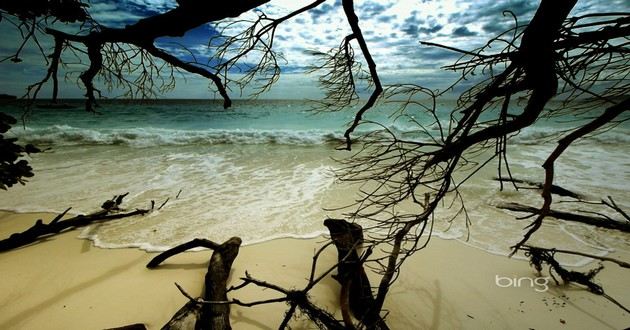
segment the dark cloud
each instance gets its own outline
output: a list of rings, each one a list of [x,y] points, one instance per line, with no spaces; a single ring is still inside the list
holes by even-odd
[[[453,24],[466,25],[479,22],[487,24],[505,24],[506,21],[511,21],[511,15],[504,15],[504,12],[509,11],[514,13],[519,19],[519,23],[524,23],[530,20],[538,7],[538,2],[529,0],[504,0],[500,1],[490,0],[480,1],[471,2],[469,8],[462,8],[461,11],[449,15],[448,22]],[[497,30],[492,28],[488,27],[488,29]]]
[[[410,36],[417,37],[419,33],[418,28],[418,26],[414,24],[410,24],[412,25],[408,25],[401,29],[401,31]]]
[[[157,43],[175,43],[180,44],[187,47],[190,47],[208,44],[209,40],[213,37],[219,36],[219,32],[211,25],[204,24],[188,31],[181,37],[164,37],[157,39]]]
[[[334,10],[334,7],[328,4],[324,4],[320,6],[312,9],[307,12],[312,16],[313,21],[317,22],[321,16],[327,15],[328,14]]]
[[[404,73],[414,71],[413,75],[418,77],[418,72],[421,72],[423,84],[434,82],[431,72],[441,76],[446,72],[438,68],[452,63],[460,57],[460,54],[435,47],[424,46],[419,44],[413,45],[408,44],[394,46],[392,42],[391,51],[386,54],[381,54],[375,59],[384,74],[388,72],[395,71],[397,76],[406,74]]]
[[[88,10],[92,16],[96,18],[98,22],[109,27],[122,27],[136,22],[140,19],[156,15],[164,12],[175,7],[165,2],[158,5],[140,0],[111,1],[105,0],[93,0],[89,5]]]
[[[389,23],[393,20],[397,18],[396,17],[395,15],[381,15],[376,18],[377,21],[383,23]]]
[[[461,54],[441,48],[429,46],[423,46],[419,45],[417,49],[416,53],[420,58],[428,60],[440,62],[440,63],[447,62],[451,62],[461,56]]]
[[[400,30],[407,35],[412,36],[417,38],[422,34],[426,36],[431,35],[438,32],[443,29],[443,25],[439,24],[434,16],[430,15],[425,18],[420,18],[421,14],[415,11],[412,11],[412,16],[407,17],[404,21],[403,26]]]
[[[388,37],[380,35],[376,35],[378,36],[372,36],[368,38],[367,37],[367,42],[371,44],[378,44],[387,43],[389,39]]]
[[[506,11],[510,11],[514,13],[517,17],[522,16],[533,16],[538,7],[538,1],[522,0],[518,0],[516,1],[507,1],[506,3],[502,3],[502,1],[496,2],[494,3],[496,4],[493,8],[497,14]]]
[[[425,34],[431,34],[435,33],[439,31],[443,28],[443,26],[439,24],[437,24],[428,28],[424,27],[422,27],[418,29],[419,32]]]
[[[463,26],[462,26],[460,27],[459,27],[454,30],[453,31],[452,35],[456,37],[464,37],[473,36],[477,35],[477,32],[470,31],[467,27]]]
[[[615,9],[612,11],[626,12],[630,11],[630,2],[626,0],[611,0],[607,1],[595,0],[582,0],[577,3],[572,12],[573,15],[578,12],[582,13],[587,12],[594,12],[611,11],[611,7]]]
[[[422,24],[424,24],[425,21],[416,15],[418,11],[412,11],[410,16],[405,19],[402,28],[400,28],[401,31],[410,36],[417,37],[419,33],[419,29]]]
[[[290,65],[286,65],[282,67],[283,74],[284,73],[303,73],[303,72],[308,70],[310,68],[303,66]]]
[[[418,25],[412,24],[408,25],[401,29],[401,31],[408,35],[415,37],[418,37],[420,34],[429,35],[436,33],[443,29],[443,26],[439,24],[427,27],[419,27]]]
[[[376,2],[366,2],[356,8],[357,14],[360,19],[367,18],[367,19],[372,18],[381,14],[388,9],[392,7],[395,3],[391,3],[386,5]]]
[[[225,40],[214,27],[206,24],[188,31],[183,37],[164,37],[156,39],[156,45],[161,48],[167,50],[180,59],[186,61],[204,63],[210,59],[211,51],[207,46],[210,42],[212,46],[217,46]]]
[[[514,27],[514,25],[506,22],[488,22],[482,26],[482,30],[486,33],[492,37],[496,36]]]
[[[461,56],[461,54],[438,47],[428,46],[417,43],[412,43],[405,41],[398,40],[392,42],[386,43],[386,48],[393,50],[386,55],[391,59],[398,59],[396,69],[410,68],[419,69],[435,69],[441,66],[452,63]],[[388,63],[387,59],[378,63]]]

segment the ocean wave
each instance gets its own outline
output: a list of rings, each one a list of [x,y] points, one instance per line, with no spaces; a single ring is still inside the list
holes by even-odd
[[[303,145],[317,145],[331,143],[342,143],[344,139],[342,130],[335,131],[318,129],[296,130],[227,129],[183,130],[150,127],[140,128],[112,129],[102,129],[80,128],[67,125],[56,125],[40,128],[17,128],[10,131],[11,136],[16,137],[24,142],[42,146],[110,145],[124,145],[134,147],[231,144],[251,145],[258,144]],[[558,128],[550,127],[532,127],[513,135],[510,139],[510,143],[517,145],[537,145],[556,141],[561,135]],[[630,135],[626,129],[618,129],[587,137],[577,142],[581,144],[596,144],[611,145],[626,144],[630,142]],[[415,137],[419,140],[427,139],[426,132],[419,130],[390,125],[386,129],[397,136],[411,140]],[[376,131],[383,131],[382,127],[378,126],[357,129],[356,136]],[[434,124],[428,128],[437,135],[438,125]],[[389,135],[375,135],[371,136],[387,137]]]
[[[567,133],[562,134],[562,131],[558,128],[546,126],[548,127],[530,127],[509,139],[511,143],[525,145],[534,145],[556,141]],[[614,145],[630,143],[630,132],[626,129],[620,129],[616,130],[612,130],[593,135],[587,136],[577,141],[577,143],[586,144],[593,144]]]
[[[305,145],[313,145],[330,143],[342,141],[343,137],[341,132],[318,130],[273,130],[239,129],[228,130],[224,129],[192,130],[180,130],[157,128],[100,129],[79,128],[65,125],[56,125],[42,128],[13,129],[10,134],[26,143],[30,143],[40,146],[52,145],[57,146],[94,145],[124,145],[134,147],[170,146],[187,145],[241,144],[245,145],[260,144]]]

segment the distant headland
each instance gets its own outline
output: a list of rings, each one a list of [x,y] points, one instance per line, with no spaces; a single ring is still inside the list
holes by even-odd
[[[16,100],[17,98],[17,96],[8,94],[1,94],[0,92],[0,100]]]

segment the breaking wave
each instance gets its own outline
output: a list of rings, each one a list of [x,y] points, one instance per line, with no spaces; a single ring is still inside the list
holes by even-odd
[[[272,130],[238,129],[229,130],[221,129],[193,130],[181,130],[158,128],[101,129],[92,129],[80,128],[64,125],[57,125],[41,128],[15,129],[11,131],[12,135],[27,143],[31,143],[40,146],[51,145],[60,146],[94,145],[125,145],[133,147],[173,146],[182,145],[244,144],[242,145],[264,144],[301,145],[316,145],[340,141],[343,137],[341,132],[317,130]]]

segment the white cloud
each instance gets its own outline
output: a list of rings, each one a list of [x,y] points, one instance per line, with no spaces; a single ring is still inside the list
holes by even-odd
[[[473,49],[480,46],[502,29],[511,27],[514,23],[511,17],[501,14],[506,10],[512,10],[518,15],[520,23],[527,22],[533,15],[539,2],[528,0],[455,0],[433,1],[401,0],[369,0],[355,3],[356,11],[360,20],[360,24],[369,46],[380,68],[384,70],[395,69],[410,63],[418,63],[417,56],[424,54],[418,41],[430,41],[449,45],[464,49]],[[278,29],[275,45],[276,50],[283,52],[293,65],[304,66],[311,64],[313,59],[305,54],[303,50],[327,50],[338,46],[344,36],[349,33],[349,28],[342,11],[340,1],[328,1],[319,7],[282,24]],[[277,17],[310,3],[309,1],[276,0],[259,8],[272,17]],[[587,9],[594,10],[598,5],[597,0],[580,1],[574,12],[579,12]],[[435,57],[422,59],[427,65],[439,66],[447,63]],[[243,16],[250,18],[255,14],[251,12]]]
[[[502,15],[503,10],[514,10],[519,16],[519,24],[530,20],[540,2],[529,0],[446,0],[442,1],[398,0],[366,0],[355,2],[356,11],[364,34],[380,73],[388,82],[407,81],[418,82],[444,80],[439,78],[444,73],[438,68],[452,62],[456,57],[453,53],[440,49],[420,45],[418,41],[429,41],[445,44],[463,49],[473,49],[482,45],[492,36],[514,23],[510,17]],[[297,71],[314,64],[314,58],[305,51],[310,50],[325,51],[337,47],[350,31],[339,0],[329,0],[315,9],[300,15],[278,26],[273,48],[284,55],[288,62],[283,67]],[[177,5],[174,0],[126,0],[120,1],[92,0],[90,10],[96,18],[114,25],[139,19],[143,15],[164,11]],[[268,17],[278,18],[309,4],[313,0],[273,0],[263,6],[242,15],[239,19],[255,19],[261,9]],[[595,0],[580,0],[573,11],[573,15],[588,12],[612,10],[617,11],[630,11],[630,4],[627,0],[613,0],[606,2]],[[197,53],[208,54],[205,41],[189,47]],[[300,79],[303,87],[316,88],[316,77]],[[297,75],[292,75],[285,86],[297,85]],[[233,27],[232,33],[244,28],[244,23]],[[3,70],[14,70],[3,64]],[[207,93],[207,89],[202,87],[202,93]],[[185,54],[180,48],[177,53]],[[24,56],[36,56],[29,53]]]
[[[443,27],[449,25],[448,15],[464,8],[454,0],[421,2],[410,0],[387,0],[385,1],[365,1],[356,3],[356,11],[360,21],[360,25],[373,55],[381,72],[394,71],[413,65],[440,67],[444,62],[429,63],[416,57],[420,39],[430,39],[440,42],[451,41],[447,35],[443,36],[437,33]],[[305,51],[315,50],[324,52],[339,46],[345,36],[351,33],[339,1],[328,1],[317,8],[302,14],[280,25],[277,30],[273,49],[283,54],[288,61],[288,65],[294,67],[308,67],[314,64],[315,59]],[[299,1],[279,0],[260,7],[269,17],[277,18],[310,3],[310,1]],[[418,28],[425,32],[419,35],[410,36],[402,30],[410,23],[405,21],[412,16],[419,18]],[[256,11],[243,14],[239,19],[255,20]],[[242,29],[245,25],[237,25],[234,30]],[[359,53],[357,44],[355,50]],[[433,29],[434,33],[429,32]]]
[[[177,6],[176,1],[172,0],[125,0],[119,2],[123,3],[126,2],[158,12],[162,12],[173,8]]]
[[[98,22],[106,26],[112,27],[123,23],[136,21],[144,17],[127,11],[121,10],[118,4],[112,3],[99,2],[95,2],[90,4],[89,11],[91,16]]]

